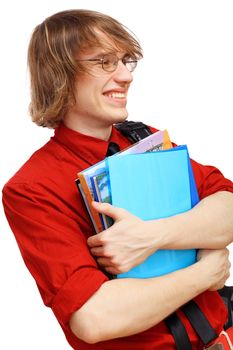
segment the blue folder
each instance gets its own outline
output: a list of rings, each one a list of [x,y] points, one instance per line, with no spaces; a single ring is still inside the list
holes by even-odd
[[[187,146],[185,145],[163,151],[138,154],[122,155],[107,158],[106,163],[108,171],[111,196],[111,201],[114,206],[121,207],[144,220],[149,220],[167,217],[181,213],[191,209],[199,200],[196,186],[189,157]],[[144,262],[125,273],[119,274],[117,278],[146,278],[163,275],[179,269],[184,268],[192,264],[196,261],[196,249],[189,249],[187,250],[159,250],[147,258]]]

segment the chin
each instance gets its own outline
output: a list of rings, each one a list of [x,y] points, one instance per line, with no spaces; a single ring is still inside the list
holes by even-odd
[[[114,124],[121,123],[125,121],[126,121],[127,117],[127,116],[119,118],[114,122]]]
[[[128,112],[125,111],[121,114],[119,114],[114,117],[114,123],[118,123],[123,122],[128,118]]]

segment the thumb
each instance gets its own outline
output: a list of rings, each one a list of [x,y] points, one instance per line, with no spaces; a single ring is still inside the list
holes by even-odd
[[[93,208],[99,212],[99,213],[104,214],[110,217],[115,221],[118,221],[124,217],[125,217],[127,212],[123,209],[115,207],[112,205],[108,203],[102,203],[93,201],[92,204]]]

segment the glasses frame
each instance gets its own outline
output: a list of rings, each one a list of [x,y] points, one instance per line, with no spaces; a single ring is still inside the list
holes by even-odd
[[[128,57],[128,55],[126,55],[121,58],[119,58],[116,54],[112,53],[108,53],[106,54],[102,54],[104,55],[100,58],[92,58],[80,60],[76,60],[79,62],[97,62],[101,63],[102,67],[103,70],[110,73],[110,72],[114,72],[117,69],[119,61],[123,61],[122,62],[126,67],[129,71],[129,72],[133,72],[135,69],[137,65],[138,61],[138,59],[133,59]],[[106,66],[104,66],[106,58],[106,57],[110,57],[109,56],[113,58],[112,65],[111,67],[106,69]]]

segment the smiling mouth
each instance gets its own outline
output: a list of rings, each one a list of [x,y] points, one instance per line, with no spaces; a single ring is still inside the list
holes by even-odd
[[[109,102],[117,103],[118,106],[121,105],[121,107],[126,107],[127,99],[127,92],[125,91],[108,91],[103,94],[107,99],[108,97]]]
[[[105,95],[105,96],[115,99],[126,99],[126,95],[127,97],[126,93],[118,92],[110,92],[103,95]]]

